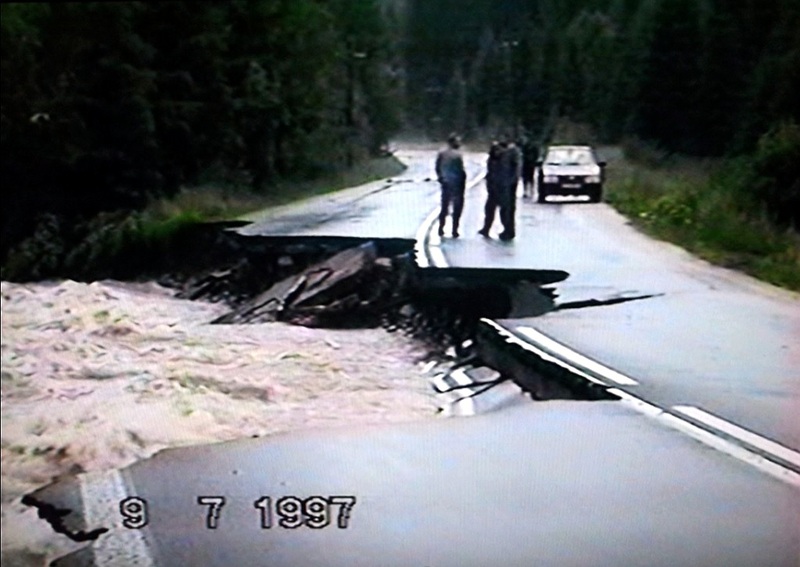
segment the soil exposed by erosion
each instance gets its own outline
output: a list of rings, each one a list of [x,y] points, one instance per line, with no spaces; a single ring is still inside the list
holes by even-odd
[[[553,299],[539,287],[567,277],[559,272],[504,273],[480,270],[461,273],[416,268],[411,242],[246,237],[214,227],[203,236],[204,254],[186,255],[173,271],[152,281],[2,283],[2,494],[3,564],[38,565],[75,549],[77,544],[49,529],[32,508],[23,506],[20,498],[64,475],[126,467],[165,448],[308,429],[435,418],[438,403],[423,373],[460,365],[482,368],[474,341],[481,317],[504,317],[518,310],[547,311]]]
[[[535,400],[564,399],[585,400],[614,399],[604,389],[525,349],[516,348],[482,322],[484,318],[493,319],[531,317],[560,309],[555,304],[555,290],[544,286],[564,280],[569,274],[558,270],[445,268],[419,268],[414,260],[411,241],[361,241],[350,239],[245,237],[280,248],[278,264],[287,272],[291,266],[296,272],[279,280],[259,279],[260,287],[246,281],[253,281],[254,263],[247,261],[194,278],[181,284],[181,294],[190,297],[210,297],[227,303],[232,310],[212,322],[226,324],[284,321],[306,326],[333,328],[382,327],[389,331],[401,330],[424,344],[434,359],[454,358],[454,366],[462,367],[467,379],[448,380],[448,371],[434,379],[433,386],[440,393],[459,391],[469,398],[479,395],[507,380],[512,380]],[[639,296],[563,305],[564,309],[643,299]],[[450,411],[458,399],[456,395],[443,409]],[[250,288],[251,294],[229,292]],[[303,262],[309,258],[317,258],[315,263]]]
[[[353,238],[243,236],[231,231],[220,232],[215,247],[229,252],[210,251],[206,257],[215,259],[190,273],[173,273],[161,278],[159,283],[179,289],[176,297],[207,300],[228,305],[231,310],[212,323],[256,323],[283,321],[310,327],[343,328],[369,328],[381,326],[390,331],[402,328],[442,352],[450,348],[459,349],[464,342],[473,339],[480,318],[536,316],[554,309],[555,292],[541,286],[564,280],[568,274],[557,270],[510,270],[506,269],[418,268],[414,260],[413,241],[397,239],[365,240]]]

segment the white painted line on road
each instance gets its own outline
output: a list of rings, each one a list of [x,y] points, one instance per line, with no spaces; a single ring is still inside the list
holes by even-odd
[[[430,381],[433,387],[436,392],[441,394],[450,389],[451,385],[447,383],[445,379],[446,373],[439,373],[433,377]]]
[[[679,412],[725,433],[763,451],[794,465],[800,468],[800,454],[782,445],[747,430],[698,408],[693,406],[678,405],[671,408]]]
[[[474,382],[471,378],[465,371],[463,368],[457,368],[450,374],[454,379],[459,386],[471,386]]]
[[[429,253],[431,257],[431,260],[434,266],[438,268],[444,268],[449,266],[444,255],[443,251],[438,246],[434,246],[429,249]]]
[[[100,536],[91,546],[96,567],[127,567],[134,565],[141,567],[155,567],[155,563],[151,556],[141,530],[124,528],[120,524],[120,503],[128,497],[122,475],[116,469],[99,473],[90,473],[81,477],[79,483],[86,525],[89,530],[104,527],[111,531]]]
[[[436,393],[449,401],[443,408],[445,416],[451,416],[455,415],[462,416],[470,416],[477,415],[473,398],[462,398],[469,395],[472,392],[464,392],[463,390],[472,386],[474,382],[461,368],[448,373],[440,373],[435,375],[430,381]],[[453,389],[453,384],[447,382],[448,377],[456,386],[460,386],[465,388]]]
[[[429,245],[428,240],[428,233],[433,223],[438,216],[438,210],[434,209],[423,222],[418,229],[415,238],[415,248],[417,263],[419,267],[425,268],[430,267],[427,254],[427,250]]]
[[[661,408],[616,388],[609,388],[608,392],[620,398],[621,402],[641,413],[657,420],[674,429],[686,434],[702,443],[757,468],[767,474],[796,487],[800,488],[800,475],[741,446],[735,444],[672,414]]]
[[[596,373],[608,380],[617,384],[627,386],[638,385],[638,382],[579,353],[545,335],[532,327],[521,326],[515,328],[516,331],[530,338],[540,345],[543,346],[555,354],[562,356],[572,363],[579,365],[588,370]]]
[[[476,415],[474,399],[470,397],[459,399],[455,404],[459,410],[459,415],[468,416]],[[465,373],[463,369],[459,368],[450,373],[450,375],[459,386],[469,387],[475,382]],[[469,394],[460,393],[460,397],[464,396]]]
[[[504,337],[507,343],[515,344],[526,350],[535,354],[546,361],[551,362],[569,370],[572,373],[580,376],[596,384],[606,387],[609,385],[555,356],[518,337],[494,321],[489,319],[483,318],[481,321],[495,328],[498,333]]]
[[[475,399],[468,397],[466,398],[461,397],[455,404],[458,409],[458,414],[464,416],[475,415]],[[454,370],[450,375],[457,384],[466,388],[472,385],[473,383],[472,379],[460,368],[458,370]],[[459,396],[469,396],[469,394],[462,394]]]
[[[438,233],[433,231],[434,224],[438,217],[440,210],[438,207],[433,209],[420,226],[417,231],[415,237],[415,249],[418,266],[422,268],[434,267],[443,268],[448,267],[449,265],[441,248],[441,238]],[[482,170],[478,175],[466,184],[465,191],[471,189],[485,178],[485,171]]]
[[[659,407],[617,388],[608,388],[608,392],[616,396],[638,412],[663,422],[667,425],[684,433],[709,446],[747,463],[772,476],[800,488],[800,475],[791,470],[760,455],[703,429]],[[480,320],[493,327],[509,343],[516,344],[546,360],[553,362],[575,373],[603,386],[607,385],[558,358],[521,339],[494,321],[487,319]],[[728,424],[727,428],[717,426],[718,429],[788,462],[795,464],[794,456],[785,453],[788,449],[762,438],[761,445],[754,443],[754,439],[747,440],[741,433],[750,433],[742,429],[737,436],[730,432],[740,428],[716,418],[721,424]],[[696,410],[692,417],[701,421],[697,416],[702,410],[688,406],[675,406],[677,411],[684,411],[688,408]],[[768,451],[764,442],[778,446]],[[709,421],[706,416],[705,422],[710,425]],[[705,415],[714,419],[709,413]],[[749,434],[757,438],[756,434]]]

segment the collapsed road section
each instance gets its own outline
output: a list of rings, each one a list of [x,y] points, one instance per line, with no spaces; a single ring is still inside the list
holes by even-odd
[[[299,565],[296,556],[280,556],[284,551],[326,548],[329,557],[344,557],[339,564],[354,564],[351,548],[333,546],[353,543],[337,531],[314,532],[313,537],[337,534],[321,545],[317,539],[298,544],[297,532],[265,534],[252,519],[255,498],[262,494],[286,494],[286,485],[299,494],[316,494],[326,474],[342,470],[342,478],[327,479],[330,486],[356,488],[359,526],[376,529],[346,532],[360,538],[358,553],[394,542],[385,502],[397,493],[390,516],[432,532],[437,548],[463,525],[463,518],[496,512],[498,518],[514,518],[514,522],[495,522],[497,539],[510,529],[517,530],[493,552],[497,558],[515,549],[520,564],[542,561],[557,564],[565,545],[555,540],[552,555],[542,555],[542,544],[552,533],[590,533],[577,556],[600,557],[596,564],[635,563],[652,554],[650,517],[657,518],[668,536],[661,555],[675,562],[675,548],[688,555],[677,560],[690,565],[713,556],[712,565],[787,564],[797,546],[776,528],[791,514],[773,504],[789,501],[782,485],[771,484],[659,427],[648,427],[624,403],[568,404],[558,402],[520,407],[470,420],[439,420],[425,426],[331,438],[255,442],[251,440],[161,453],[124,471],[68,479],[24,497],[24,503],[33,507],[60,533],[76,541],[95,543],[52,565],[178,565],[203,563],[256,565],[270,552],[270,565]],[[506,380],[522,386],[533,399],[613,400],[604,386],[580,377],[544,352],[534,352],[498,332],[492,320],[515,316],[535,316],[554,310],[554,293],[547,287],[564,279],[567,273],[547,270],[418,269],[405,242],[310,239],[277,240],[247,237],[231,255],[210,253],[216,260],[190,276],[173,274],[170,279],[184,297],[206,298],[225,303],[229,311],[215,320],[218,325],[283,321],[298,325],[351,327],[370,325],[408,334],[429,344],[435,357],[451,357],[450,380],[441,389],[468,390],[480,395]],[[443,504],[425,512],[437,515],[426,524],[408,504],[412,498],[397,487],[427,491],[415,501],[428,501],[434,493]],[[203,527],[201,520],[209,501],[226,502],[219,530]],[[146,532],[114,527],[132,511],[141,519],[147,505],[152,523]],[[470,552],[453,564],[451,549],[437,565],[465,564],[486,546],[465,547],[481,539],[470,534],[458,543]],[[730,505],[760,512],[741,528],[727,523]],[[626,541],[645,541],[643,555],[616,556]],[[475,487],[475,494],[497,494],[501,503],[464,497],[464,487]],[[342,459],[320,468],[320,455],[329,455],[333,445]],[[383,494],[383,501],[369,506],[361,494]],[[124,563],[122,552],[153,560]],[[687,534],[697,534],[698,543],[685,545]],[[555,510],[558,514],[530,514],[529,510]],[[418,564],[420,557],[404,558],[402,564]],[[421,545],[405,545],[409,550],[428,549]],[[492,564],[492,558],[481,556],[481,564]],[[709,534],[704,527],[725,526]]]
[[[581,379],[523,349],[515,349],[480,321],[512,317],[533,317],[555,310],[555,292],[547,286],[567,279],[568,273],[558,270],[419,267],[414,260],[414,241],[399,239],[365,239],[325,237],[280,237],[246,236],[225,230],[213,245],[228,252],[211,252],[205,257],[215,259],[190,276],[175,274],[161,280],[180,289],[179,297],[225,302],[231,310],[212,322],[218,324],[251,324],[278,321],[307,326],[337,328],[382,327],[391,332],[400,331],[426,344],[430,352],[429,370],[441,370],[431,375],[433,387],[452,403],[476,396],[510,380],[536,400],[557,399],[597,400],[614,398],[595,383]]]

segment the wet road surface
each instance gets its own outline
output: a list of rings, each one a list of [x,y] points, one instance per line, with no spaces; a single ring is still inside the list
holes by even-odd
[[[794,566],[800,551],[797,535],[798,497],[796,489],[673,431],[616,402],[553,402],[527,404],[480,416],[406,425],[298,434],[168,451],[127,469],[120,477],[125,491],[105,498],[98,493],[103,484],[87,476],[39,496],[55,503],[66,494],[93,495],[93,516],[102,516],[122,495],[135,494],[147,507],[148,525],[140,530],[112,529],[86,550],[58,564],[63,565],[138,565],[339,566],[406,566],[457,567],[548,565],[619,565]],[[292,514],[273,511],[271,528],[262,527],[262,509],[253,505],[264,498],[330,496],[355,497],[344,528],[339,527],[340,506],[331,506],[325,527],[280,527],[281,519],[294,526]],[[212,502],[223,504],[212,514]]]
[[[408,150],[398,153],[398,157],[409,166],[402,174],[388,180],[381,180],[358,187],[310,199],[304,202],[280,207],[244,217],[254,223],[238,231],[243,234],[255,234],[267,236],[339,236],[373,238],[401,238],[414,239],[422,223],[439,202],[439,187],[433,167],[434,156],[429,151]],[[482,175],[483,158],[477,154],[465,159],[469,186]]]
[[[622,401],[587,402],[571,401],[523,402],[518,390],[496,396],[484,415],[358,430],[322,431],[167,451],[122,471],[74,477],[33,495],[35,502],[73,510],[59,519],[71,533],[108,529],[82,552],[59,561],[59,565],[151,565],[426,565],[430,566],[529,565],[796,565],[800,556],[800,491],[792,460],[798,447],[798,304],[796,297],[699,262],[673,247],[648,240],[631,229],[606,205],[519,203],[519,236],[512,244],[477,237],[484,194],[480,182],[468,191],[461,240],[441,239],[429,233],[439,189],[431,180],[433,153],[399,153],[412,163],[403,182],[379,182],[273,212],[241,231],[250,234],[423,238],[427,263],[439,265],[565,270],[570,277],[555,285],[563,308],[538,317],[492,321],[498,333],[618,389]],[[758,439],[713,433],[714,426],[693,427],[707,418],[694,407],[758,433]],[[330,523],[324,526],[317,507],[295,528],[291,498],[280,511],[271,506],[287,495],[327,509]],[[121,513],[120,501],[147,506],[147,524],[140,529],[130,528],[131,510]],[[345,528],[334,525],[342,506],[331,504],[332,497],[356,497]],[[474,156],[470,177],[479,178],[482,156]],[[610,304],[577,308],[588,299]],[[779,444],[754,447],[760,438]],[[268,508],[270,528],[263,527]]]
[[[719,423],[704,414],[713,415],[793,451],[777,459],[800,473],[800,363],[800,300],[799,296],[756,281],[744,275],[710,265],[669,244],[648,239],[635,230],[609,206],[579,203],[538,204],[520,201],[518,238],[512,245],[473,237],[457,241],[445,240],[441,247],[448,265],[461,267],[491,265],[513,268],[557,267],[570,273],[569,278],[556,286],[559,306],[595,299],[602,304],[578,309],[558,309],[537,318],[505,320],[499,322],[525,340],[536,341],[537,332],[624,375],[634,382],[605,380],[609,384],[663,408],[697,408],[683,415],[718,430]],[[466,225],[478,226],[479,217],[474,210]],[[614,302],[621,298],[644,298],[628,302]],[[737,431],[739,442],[745,436]]]

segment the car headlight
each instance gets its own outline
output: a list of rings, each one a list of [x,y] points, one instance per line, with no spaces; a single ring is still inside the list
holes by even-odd
[[[586,176],[584,180],[585,183],[600,183],[601,179],[599,175],[589,175],[591,176]]]
[[[557,175],[544,175],[543,178],[543,182],[546,183],[558,183],[559,180]]]

